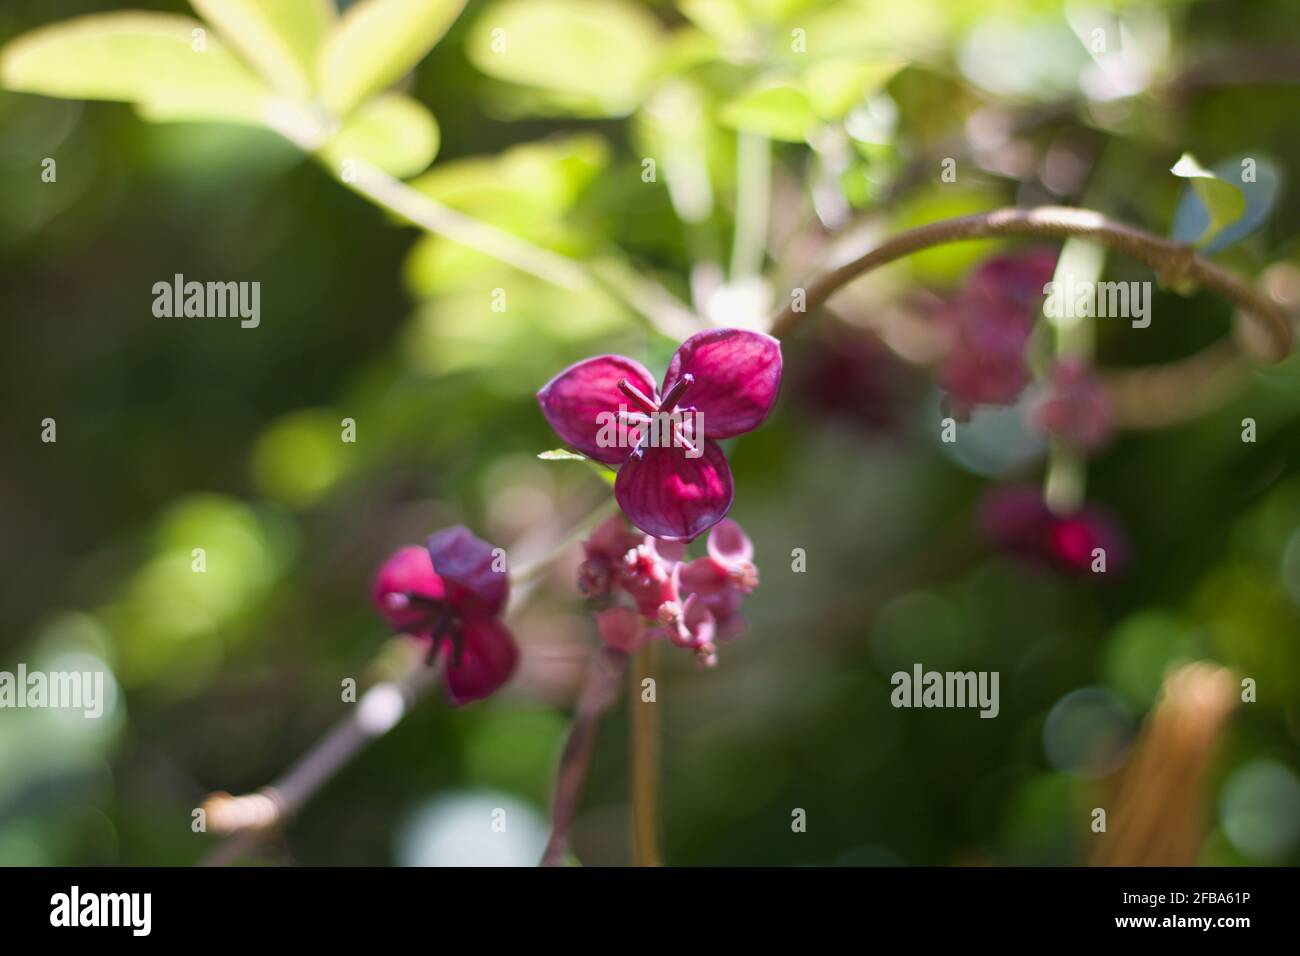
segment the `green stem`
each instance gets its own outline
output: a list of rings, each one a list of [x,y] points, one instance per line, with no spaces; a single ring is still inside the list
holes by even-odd
[[[574,291],[588,290],[594,285],[593,279],[581,263],[537,246],[516,236],[454,210],[372,165],[359,160],[352,161],[350,178],[339,177],[339,181],[378,205],[402,217],[425,230],[439,235],[519,269],[554,285]]]
[[[629,687],[631,772],[630,777],[633,853],[635,865],[655,867],[663,865],[659,844],[660,740],[660,717],[657,699],[657,646],[652,640],[636,652],[629,673]],[[642,700],[642,683],[647,677],[655,681],[655,700],[647,701]]]
[[[588,292],[599,287],[669,337],[680,338],[694,329],[693,313],[662,286],[643,276],[628,275],[628,269],[608,266],[599,269],[547,249],[439,203],[431,197],[369,163],[353,159],[346,179],[341,169],[331,169],[339,182],[382,208],[435,235],[441,236],[571,292]]]
[[[1044,481],[1044,499],[1050,510],[1061,515],[1071,514],[1081,507],[1086,496],[1087,462],[1084,455],[1053,437],[1049,442]],[[1073,288],[1090,283],[1095,288],[1103,273],[1107,250],[1101,245],[1075,237],[1066,240],[1062,247],[1053,279],[1058,288]],[[1058,314],[1047,316],[1052,335],[1055,361],[1076,360],[1091,362],[1095,344],[1095,323],[1092,317],[1072,314],[1071,309],[1061,309]]]
[[[737,203],[731,267],[732,281],[753,277],[761,272],[766,251],[771,191],[771,153],[769,140],[759,134],[738,133],[737,154]]]

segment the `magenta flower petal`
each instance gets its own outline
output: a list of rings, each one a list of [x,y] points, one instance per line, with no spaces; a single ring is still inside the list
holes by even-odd
[[[645,543],[627,555],[619,580],[622,587],[633,599],[641,613],[652,617],[656,616],[660,607],[666,603],[675,603],[678,599],[677,587],[671,566],[660,557],[654,545],[654,539],[648,538]]]
[[[710,644],[714,639],[716,627],[714,617],[704,601],[696,595],[689,595],[683,603],[675,634],[672,638],[673,642],[681,646],[698,649]]]
[[[1008,254],[994,256],[984,261],[971,275],[967,281],[967,294],[978,299],[1003,305],[1023,314],[1035,313],[1045,294],[1044,287],[1053,279],[1060,251],[1053,247],[1035,247]]]
[[[999,548],[1025,561],[1073,573],[1086,574],[1091,571],[1094,558],[1093,551],[1099,548],[1105,552],[1108,572],[1123,570],[1127,563],[1129,546],[1127,537],[1110,513],[1095,505],[1087,505],[1072,515],[1058,516],[1050,510],[1043,499],[1041,489],[1029,486],[1007,486],[990,489],[985,495],[979,508],[979,521],[987,537]]]
[[[620,562],[627,552],[634,549],[644,541],[644,535],[630,530],[623,516],[615,514],[609,517],[594,529],[590,536],[582,545],[588,559],[599,560],[609,563]]]
[[[679,576],[681,589],[686,592],[709,596],[719,593],[728,587],[729,578],[727,565],[711,556],[696,559],[682,566]]]
[[[673,540],[651,539],[648,543],[661,560],[670,567],[684,561],[686,556],[686,542],[679,540]]]
[[[615,485],[615,496],[623,512],[638,528],[657,538],[689,541],[722,519],[732,505],[734,484],[725,456],[715,441],[708,440],[703,443],[701,456],[690,459],[682,448],[641,446],[620,469]]]
[[[630,652],[641,646],[647,638],[647,626],[645,617],[632,608],[614,607],[602,611],[598,611],[593,614],[601,638],[607,646],[620,650]]]
[[[651,399],[655,396],[655,383],[649,372],[640,363],[622,356],[602,355],[576,363],[559,373],[537,393],[537,399],[548,422],[563,440],[585,455],[606,464],[619,464],[627,458],[631,447],[602,447],[596,442],[603,423],[602,413],[617,413],[621,407],[636,412],[629,399],[619,388],[619,382],[626,378],[632,386]]]
[[[783,363],[779,341],[769,335],[738,329],[713,329],[693,335],[680,346],[672,358],[664,379],[664,396],[686,374],[692,374],[695,380],[683,393],[679,403],[680,408],[693,408],[701,413],[703,433],[706,437],[719,440],[751,431],[763,422],[774,405],[780,385]]]
[[[487,697],[511,678],[518,664],[519,652],[507,628],[493,617],[470,617],[463,619],[459,657],[453,647],[448,650],[446,682],[453,703],[457,706]]]
[[[417,633],[428,624],[429,611],[427,606],[411,602],[407,596],[413,594],[434,601],[441,601],[445,595],[444,582],[435,572],[428,550],[416,546],[407,546],[399,549],[382,565],[376,574],[371,594],[373,604],[395,631]]]
[[[1046,386],[1030,410],[1030,419],[1035,428],[1078,449],[1093,451],[1104,445],[1110,436],[1114,414],[1108,393],[1086,364],[1079,360],[1061,360],[1050,370]]]
[[[500,613],[508,597],[509,583],[504,561],[497,561],[491,544],[476,537],[463,526],[456,526],[436,533],[428,539],[427,546],[433,569],[445,582],[447,600],[463,615],[492,616]]]
[[[738,564],[744,562],[753,562],[753,545],[749,538],[738,523],[726,518],[711,529],[707,543],[708,555],[725,563]]]

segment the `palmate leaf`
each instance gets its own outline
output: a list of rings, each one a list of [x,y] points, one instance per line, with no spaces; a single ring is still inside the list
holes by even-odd
[[[178,15],[123,12],[82,17],[33,31],[9,43],[0,54],[0,82],[9,90],[70,98],[133,102],[147,118],[175,120],[218,120],[261,125],[267,111],[271,94],[262,82],[196,20]]]
[[[411,70],[441,38],[462,10],[465,0],[360,0],[347,9],[326,41],[317,61],[318,88],[325,106],[337,116],[345,117],[366,98],[385,88]]]
[[[315,61],[321,44],[336,22],[337,14],[333,0],[191,0],[192,6],[272,87],[288,96],[300,99],[307,99],[314,91]]]
[[[1184,153],[1171,170],[1177,176],[1188,179],[1208,214],[1208,222],[1199,236],[1178,236],[1179,240],[1199,246],[1203,246],[1213,240],[1216,235],[1243,215],[1246,210],[1246,201],[1242,192],[1232,183],[1221,179],[1212,172],[1202,167],[1190,153]]]
[[[631,112],[643,101],[658,63],[663,37],[656,18],[640,5],[626,0],[503,0],[486,8],[475,22],[467,42],[467,52],[474,65],[488,76],[540,92],[535,104],[554,112],[591,116],[618,116]]]
[[[310,150],[320,133],[308,130],[301,138],[290,131],[298,124],[319,129],[308,105],[313,82],[315,51],[335,17],[331,0],[304,0],[286,4],[273,0],[194,0],[275,88],[268,85],[201,22],[184,16],[128,12],[83,17],[38,30],[14,40],[0,52],[0,83],[12,90],[72,98],[131,102],[146,120],[231,122],[273,128]],[[439,149],[439,131],[433,116],[417,101],[394,93],[368,99],[343,120],[333,138],[317,150],[323,160],[335,166],[347,158],[361,159],[399,177],[413,176],[428,167]]]

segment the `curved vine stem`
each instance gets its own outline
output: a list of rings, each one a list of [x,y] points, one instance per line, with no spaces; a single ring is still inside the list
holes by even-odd
[[[1030,208],[1007,208],[935,222],[895,235],[865,254],[813,280],[806,286],[802,304],[794,299],[772,318],[772,334],[782,338],[794,330],[808,313],[827,302],[835,292],[855,278],[898,259],[932,247],[960,241],[1005,237],[1082,237],[1125,254],[1152,267],[1164,284],[1189,279],[1229,300],[1266,335],[1269,359],[1282,359],[1292,348],[1292,330],[1284,314],[1276,305],[1235,274],[1196,254],[1192,248],[1154,235],[1089,210],[1069,207],[1046,206]]]

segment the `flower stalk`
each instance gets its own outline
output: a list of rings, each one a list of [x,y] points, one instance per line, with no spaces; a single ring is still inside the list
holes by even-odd
[[[629,690],[631,759],[630,768],[633,858],[636,866],[661,866],[659,805],[661,729],[659,707],[657,700],[658,658],[656,642],[650,641],[637,650],[630,673]],[[647,679],[653,681],[654,693],[648,701],[644,690]]]

